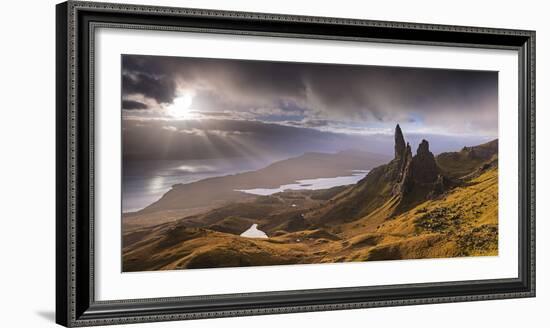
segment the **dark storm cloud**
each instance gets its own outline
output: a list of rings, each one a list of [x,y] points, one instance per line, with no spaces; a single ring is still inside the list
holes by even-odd
[[[182,92],[193,92],[192,110],[222,112],[228,111],[247,112],[259,119],[285,121],[285,115],[295,116],[295,121],[317,121],[345,120],[394,124],[398,122],[416,124],[418,128],[438,128],[460,133],[465,131],[497,135],[498,72],[348,65],[294,63],[213,59],[124,55],[123,60],[123,97],[139,96],[151,99],[160,104],[169,104]]]
[[[154,99],[158,103],[171,103],[174,98],[178,96],[179,89],[193,89],[196,93],[193,105],[199,109],[239,109],[243,106],[253,108],[272,105],[285,99],[304,99],[306,95],[305,85],[295,71],[295,67],[272,62],[239,61],[193,58],[162,57],[124,55],[122,64],[123,72],[123,96],[138,94]]]
[[[146,109],[149,107],[147,105],[143,103],[138,101],[128,100],[123,100],[122,103],[122,109],[127,110],[141,110]]]
[[[130,94],[141,94],[147,97],[155,100],[159,103],[170,103],[176,95],[175,92],[176,85],[172,77],[168,76],[152,76],[137,72],[132,73],[134,74],[123,74],[122,79],[122,89],[123,95]]]
[[[391,67],[330,66],[326,65],[317,70],[312,70],[304,74],[310,87],[313,100],[318,105],[325,109],[338,108],[345,111],[348,115],[357,110],[362,115],[371,116],[380,121],[392,120],[405,118],[411,119],[412,114],[428,116],[433,115],[439,116],[444,112],[449,115],[462,115],[482,110],[492,110],[496,112],[496,107],[486,108],[486,103],[496,104],[497,90],[497,73],[483,72],[401,68]]]

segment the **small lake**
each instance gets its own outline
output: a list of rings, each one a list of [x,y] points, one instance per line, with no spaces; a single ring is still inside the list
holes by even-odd
[[[327,178],[306,179],[298,180],[295,183],[282,185],[276,188],[258,188],[241,190],[237,190],[245,193],[265,196],[270,195],[288,190],[314,190],[327,189],[339,186],[350,185],[355,184],[367,175],[369,171],[367,170],[353,170],[351,175],[347,176],[342,176]]]
[[[240,235],[241,237],[254,238],[268,238],[267,234],[257,228],[258,226],[257,224],[253,224],[251,227]]]

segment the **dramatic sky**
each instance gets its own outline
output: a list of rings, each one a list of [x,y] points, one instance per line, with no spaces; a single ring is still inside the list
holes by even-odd
[[[390,67],[253,61],[174,57],[122,55],[122,103],[124,156],[133,158],[203,159],[232,156],[262,156],[283,157],[307,151],[336,151],[353,148],[376,152],[392,153],[392,136],[395,125],[400,124],[407,139],[414,145],[422,138],[429,139],[434,152],[453,150],[496,138],[498,127],[498,72],[492,72]]]

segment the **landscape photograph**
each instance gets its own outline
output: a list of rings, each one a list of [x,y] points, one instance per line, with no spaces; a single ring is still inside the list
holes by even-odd
[[[122,240],[121,259],[123,272],[132,272],[239,267],[492,256],[498,255],[498,72],[428,68],[136,55],[126,54],[121,57],[121,109],[122,123]]]

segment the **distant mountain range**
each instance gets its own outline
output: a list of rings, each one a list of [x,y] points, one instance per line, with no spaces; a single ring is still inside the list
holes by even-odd
[[[181,209],[183,203],[203,206],[205,200],[222,198],[226,201],[206,206],[200,211],[174,218],[170,222],[127,225],[123,235],[123,257],[124,271],[132,271],[304,263],[315,263],[488,255],[498,255],[498,140],[473,147],[464,147],[460,152],[448,152],[434,156],[426,139],[421,142],[414,156],[398,124],[395,133],[394,158],[390,160],[374,154],[343,153],[332,155],[312,153],[277,163],[258,171],[220,178],[207,179],[193,184],[176,186],[158,202],[143,210],[139,215]],[[269,187],[282,184],[289,180],[335,175],[343,170],[372,168],[365,178],[353,185],[313,191],[309,190],[287,191],[268,196],[252,196],[232,191],[261,186]],[[254,224],[268,235],[269,239],[253,239],[238,236]]]

